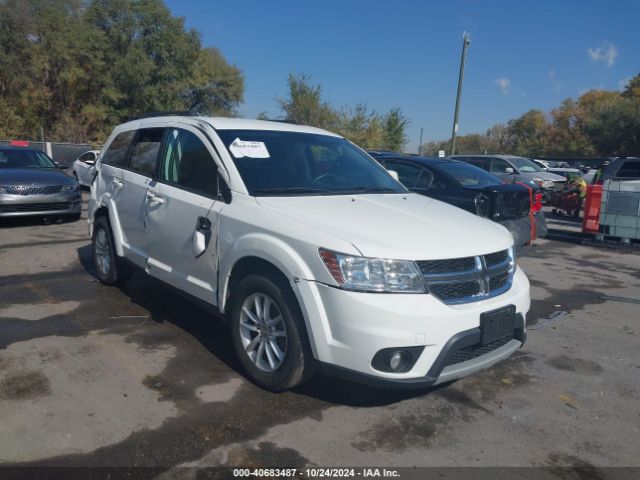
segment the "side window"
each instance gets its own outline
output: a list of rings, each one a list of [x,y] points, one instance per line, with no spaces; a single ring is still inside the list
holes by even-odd
[[[144,175],[151,177],[155,176],[156,165],[164,131],[164,128],[153,128],[149,129],[144,129],[140,130],[134,147],[131,154],[130,168]]]
[[[410,189],[415,188],[420,176],[422,169],[419,167],[414,165],[403,163],[399,163],[391,161],[387,161],[385,166],[388,170],[392,170],[398,172],[399,181],[406,187]]]
[[[85,153],[79,157],[79,160],[85,162],[94,159],[93,154],[92,152],[87,152]]]
[[[490,168],[490,159],[482,157],[466,157],[462,160],[470,164],[488,171]]]
[[[617,178],[640,178],[640,160],[626,160],[623,164],[619,169],[616,175]]]
[[[171,129],[168,133],[166,141],[160,178],[165,181],[215,198],[218,193],[218,177],[217,165],[204,144],[196,135],[188,131],[180,129]]]
[[[449,182],[444,179],[442,175],[436,171],[436,172],[432,173],[432,179],[428,190],[435,191],[447,191],[450,187]]]
[[[506,173],[506,169],[509,168],[513,168],[508,162],[502,159],[496,158],[494,158],[491,165],[491,172],[498,173]]]
[[[108,149],[103,156],[102,163],[117,166],[127,166],[127,159],[126,155],[132,140],[135,134],[135,131],[126,131],[128,132],[123,132],[117,135],[110,145]]]

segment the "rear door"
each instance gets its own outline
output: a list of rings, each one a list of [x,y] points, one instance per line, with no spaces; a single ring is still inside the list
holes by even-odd
[[[182,128],[169,128],[167,132],[161,156],[161,163],[157,180],[149,184],[147,197],[150,246],[148,268],[150,274],[204,301],[216,305],[218,260],[217,249],[219,214],[225,203],[217,198],[221,180],[218,175],[217,157],[208,140],[197,130],[186,126]]]
[[[164,132],[164,128],[147,128],[138,130],[129,152],[126,166],[121,169],[121,176],[122,190],[119,197],[118,208],[120,223],[125,238],[123,245],[126,251],[126,256],[132,261],[140,266],[145,267],[148,256],[149,240],[147,217],[147,190],[150,183],[155,174],[158,158]]]

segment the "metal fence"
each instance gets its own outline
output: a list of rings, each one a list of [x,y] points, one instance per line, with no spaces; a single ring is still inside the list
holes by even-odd
[[[58,162],[62,165],[68,166],[72,164],[74,160],[86,151],[96,149],[95,147],[89,144],[80,144],[56,142],[52,142],[30,141],[32,140],[22,141],[0,140],[0,145],[7,145],[16,144],[36,148],[41,150],[50,156],[54,160]]]

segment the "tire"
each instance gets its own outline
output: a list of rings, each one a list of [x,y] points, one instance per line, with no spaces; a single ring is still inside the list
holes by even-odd
[[[108,219],[104,216],[100,216],[95,220],[92,240],[94,265],[96,269],[98,278],[101,283],[108,285],[125,284],[131,276],[132,272],[131,268],[124,264],[122,260],[118,258],[115,249],[112,232]]]
[[[275,275],[265,274],[261,275],[251,274],[241,280],[232,293],[230,326],[233,346],[237,356],[247,375],[254,383],[270,391],[279,392],[290,389],[308,380],[314,372],[315,367],[303,318],[297,301],[287,282]],[[270,302],[267,315],[264,315],[265,298]],[[262,311],[263,315],[257,315],[256,311]],[[283,356],[277,354],[276,347]],[[246,314],[247,309],[251,315]]]

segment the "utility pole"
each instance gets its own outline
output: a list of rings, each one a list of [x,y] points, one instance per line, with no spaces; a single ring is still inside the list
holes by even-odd
[[[470,34],[467,32],[463,32],[463,45],[461,59],[459,76],[456,100],[454,118],[451,141],[451,155],[455,155],[455,148],[456,136],[458,129],[458,123],[459,109],[464,75],[464,71],[467,49],[470,43]]]
[[[421,150],[422,146],[423,133],[423,129],[421,126],[420,133],[420,138],[418,148],[418,155],[420,156],[422,152]]]

